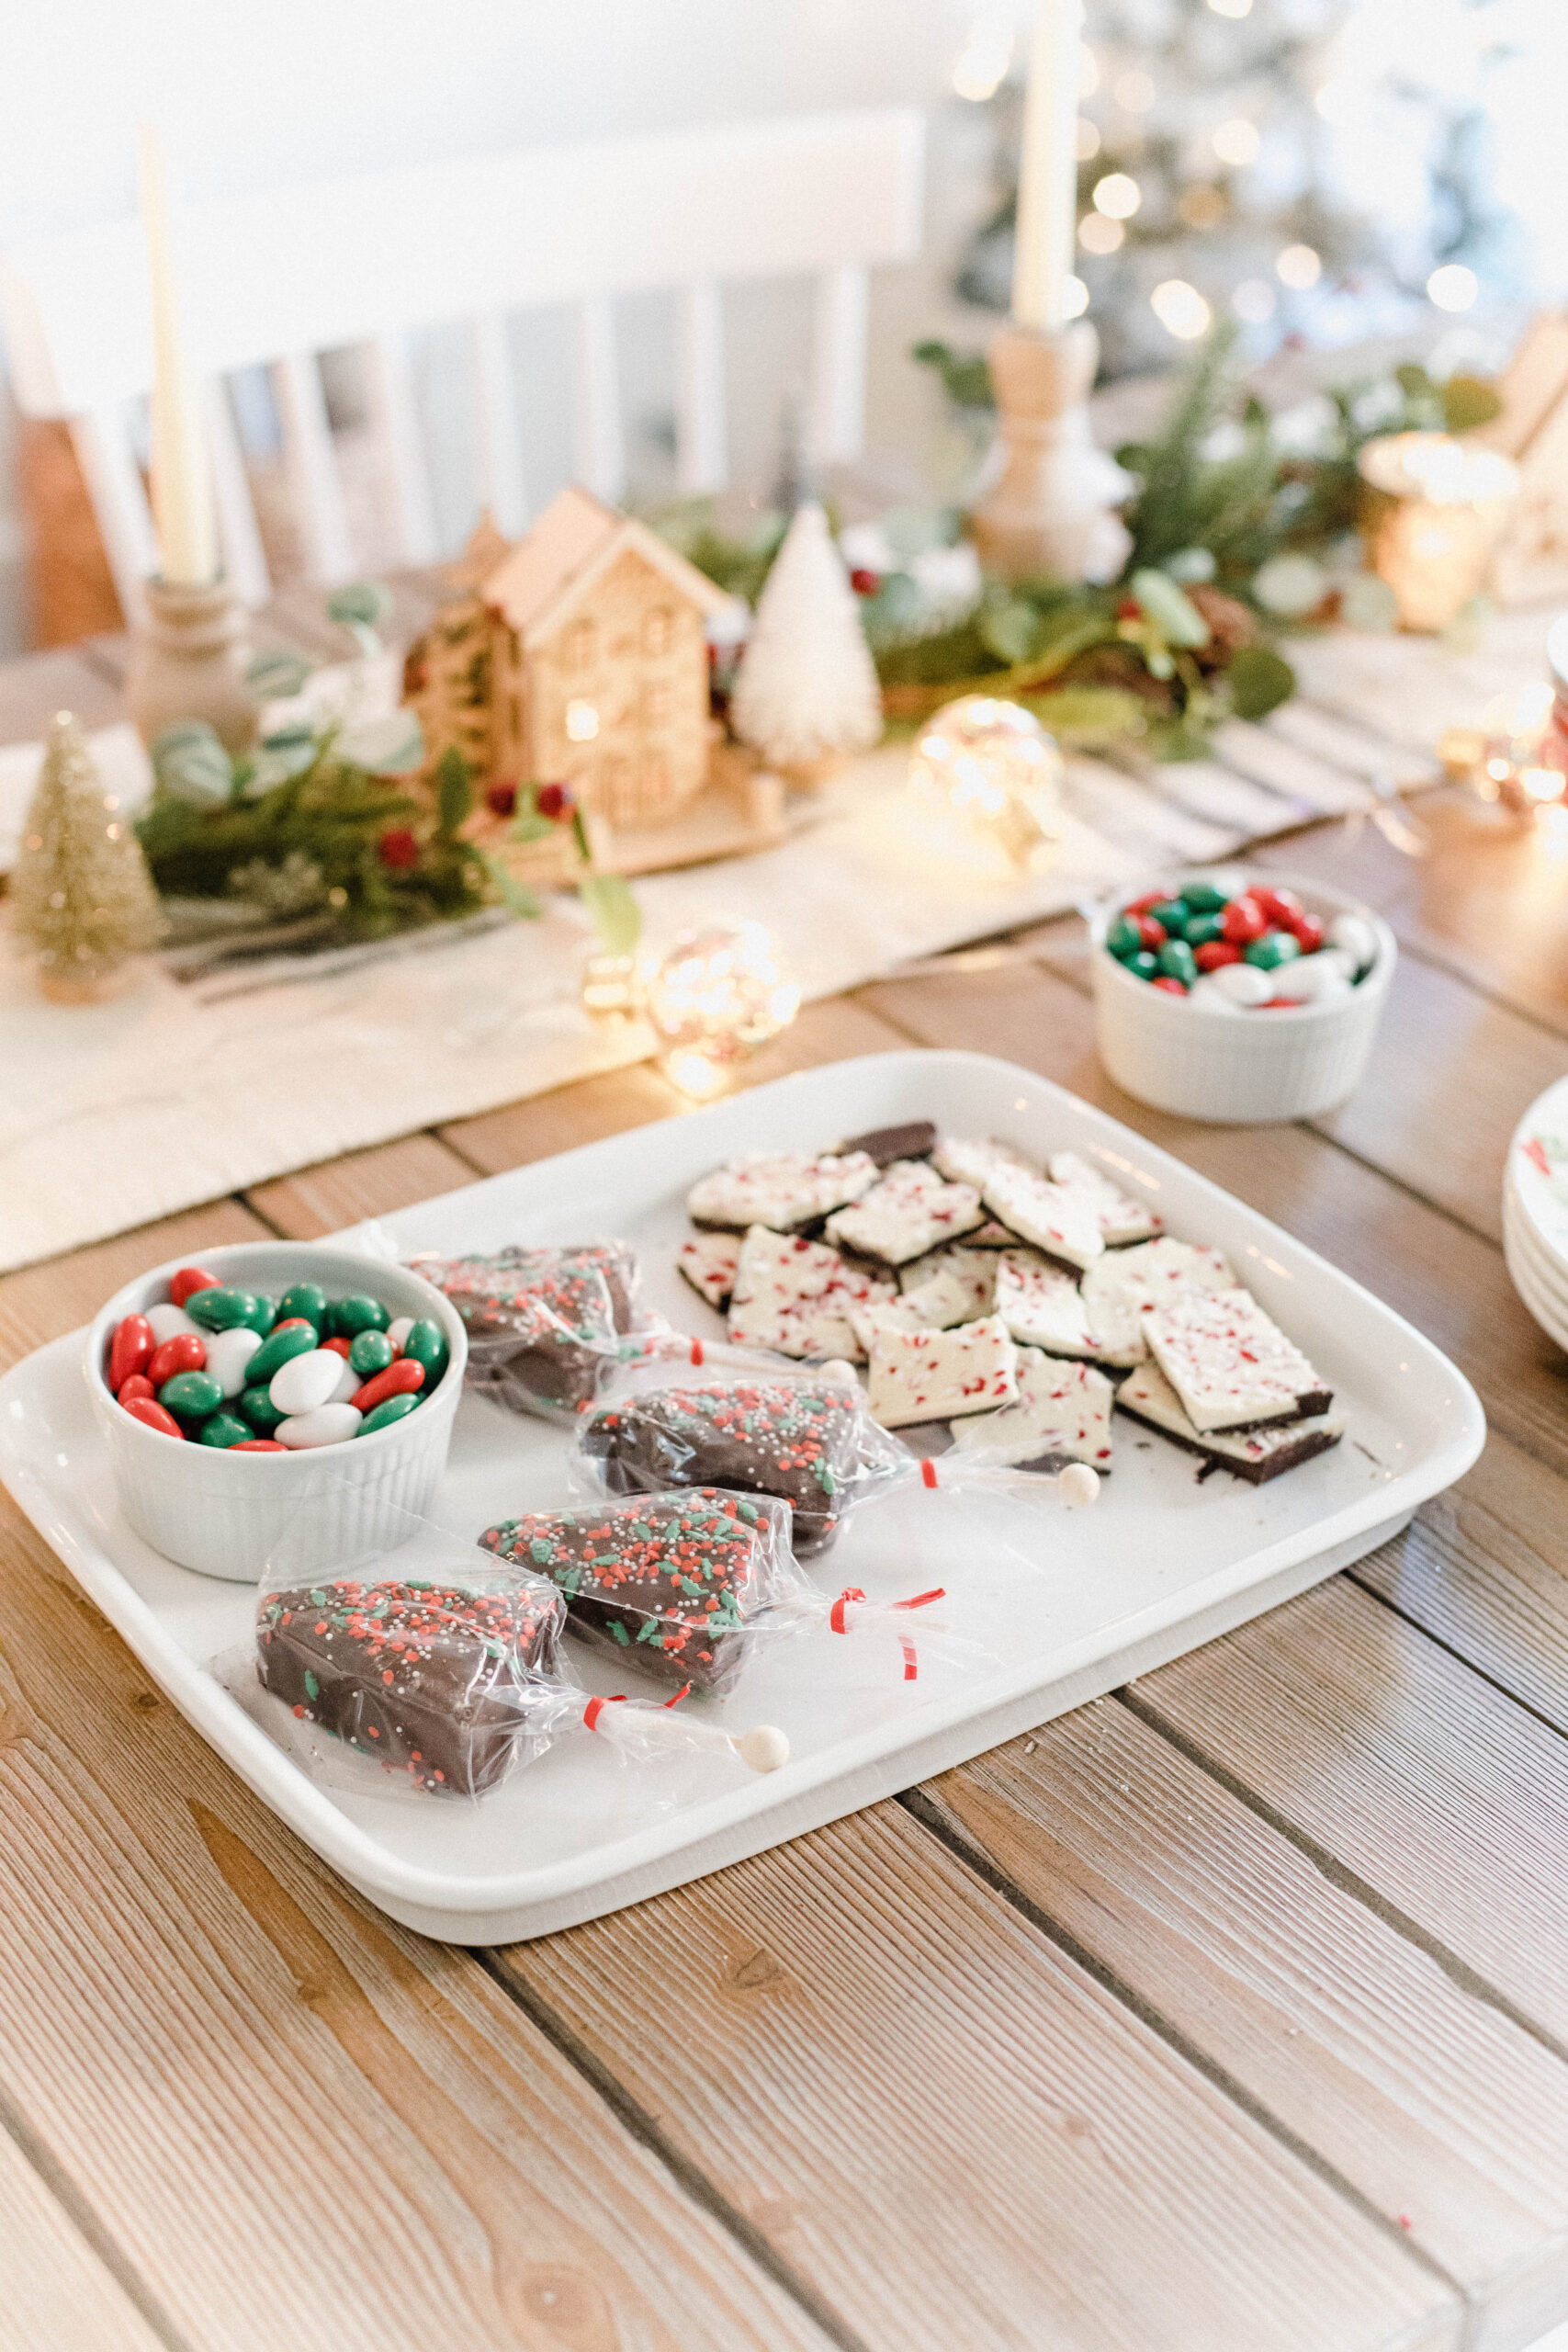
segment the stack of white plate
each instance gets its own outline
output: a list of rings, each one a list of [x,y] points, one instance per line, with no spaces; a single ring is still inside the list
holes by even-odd
[[[1543,1092],[1525,1114],[1512,1137],[1505,1171],[1503,1214],[1506,1262],[1514,1285],[1539,1326],[1568,1351],[1568,1077]]]

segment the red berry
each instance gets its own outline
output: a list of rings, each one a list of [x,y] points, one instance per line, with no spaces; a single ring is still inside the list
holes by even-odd
[[[271,1452],[285,1453],[288,1451],[279,1441],[265,1439],[252,1439],[238,1442],[225,1450],[230,1453],[247,1452]]]
[[[1134,917],[1143,948],[1152,951],[1156,950],[1165,943],[1168,935],[1164,926],[1156,919],[1145,913]]]
[[[121,1384],[117,1392],[118,1401],[125,1407],[136,1400],[154,1398],[155,1393],[152,1385],[141,1373],[130,1375]]]
[[[181,1430],[171,1414],[153,1398],[136,1397],[123,1408],[148,1428],[183,1442]]]
[[[1304,912],[1296,917],[1289,925],[1298,942],[1303,955],[1314,954],[1322,948],[1325,937],[1325,925],[1319,917]]]
[[[856,567],[850,571],[850,584],[856,594],[863,596],[872,596],[877,593],[881,584],[880,574],[865,567]]]
[[[1203,944],[1194,951],[1196,962],[1201,971],[1211,972],[1229,964],[1238,963],[1245,960],[1240,947],[1226,940],[1217,939]]]
[[[339,1337],[333,1337],[321,1343],[325,1351],[338,1353],[346,1361],[350,1354],[351,1343],[348,1340]]]
[[[508,782],[497,782],[487,787],[484,797],[487,807],[498,817],[505,818],[513,815],[515,811],[517,794],[516,784]]]
[[[1266,918],[1257,899],[1245,892],[1229,902],[1222,913],[1221,925],[1224,939],[1236,944],[1245,945],[1261,936],[1268,925]]]
[[[1122,600],[1116,607],[1116,617],[1120,620],[1135,620],[1143,618],[1143,607],[1137,599],[1129,597]]]
[[[1161,975],[1155,978],[1150,984],[1155,989],[1184,997],[1188,992],[1185,983],[1173,976]]]
[[[116,1327],[111,1341],[108,1374],[109,1385],[118,1393],[128,1377],[144,1373],[155,1344],[150,1323],[143,1316],[131,1315],[123,1318]]]
[[[412,830],[406,827],[390,828],[380,837],[378,849],[378,860],[384,866],[393,870],[409,870],[418,864],[420,853],[418,841]]]
[[[550,821],[560,821],[572,814],[575,805],[573,797],[568,786],[557,783],[545,785],[539,787],[536,796],[536,805],[539,814]]]
[[[155,1391],[179,1373],[203,1371],[206,1365],[206,1344],[198,1333],[177,1333],[157,1348],[148,1362],[145,1374]]]
[[[414,1359],[403,1358],[398,1360],[367,1381],[357,1390],[350,1400],[362,1413],[367,1413],[389,1396],[415,1392],[423,1385],[425,1367]]]
[[[1250,895],[1263,910],[1269,923],[1277,928],[1292,928],[1303,911],[1301,900],[1290,888],[1253,888]]]
[[[170,1297],[173,1304],[183,1307],[190,1295],[201,1289],[219,1286],[218,1278],[197,1267],[188,1266],[179,1270],[170,1281]]]

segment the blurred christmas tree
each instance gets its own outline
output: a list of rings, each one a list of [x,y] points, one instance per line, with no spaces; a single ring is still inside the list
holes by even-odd
[[[19,939],[37,953],[39,982],[45,994],[60,1001],[89,1001],[110,993],[130,975],[131,957],[155,944],[162,927],[157,899],[134,829],[121,811],[118,796],[105,790],[73,716],[61,712],[53,722],[11,881],[12,925]]]
[[[1471,0],[1462,12],[1478,29],[1464,85],[1426,58],[1422,10],[1406,8],[1399,52],[1370,58],[1362,24],[1378,11],[1354,0],[1088,0],[1080,118],[1078,271],[1110,376],[1167,368],[1177,341],[1195,339],[1225,311],[1239,321],[1257,356],[1294,333],[1325,345],[1397,331],[1431,309],[1463,310],[1475,299],[1477,273],[1506,280],[1507,222],[1488,197],[1490,130],[1477,96],[1488,57],[1507,52],[1481,31],[1499,0]],[[963,298],[998,311],[1010,301],[1021,90],[1000,81],[988,96],[968,91],[993,110],[998,206],[964,253],[956,285]],[[1405,202],[1379,202],[1374,174],[1347,167],[1346,132],[1365,164],[1369,109],[1379,105],[1400,152]]]

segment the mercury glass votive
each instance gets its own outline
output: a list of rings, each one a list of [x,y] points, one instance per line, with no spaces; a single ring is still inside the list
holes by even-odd
[[[661,1068],[682,1092],[705,1100],[721,1091],[734,1065],[792,1023],[800,1006],[800,987],[784,972],[776,941],[761,924],[750,921],[714,921],[680,936],[646,974],[642,1007],[661,1045]]]
[[[938,821],[938,833],[959,834],[999,851],[1016,866],[1028,867],[1060,837],[1060,785],[1065,767],[1055,741],[1024,706],[974,694],[944,706],[929,720],[917,740],[909,768],[910,789],[917,799]]]
[[[1518,489],[1518,469],[1502,454],[1438,432],[1410,432],[1377,437],[1365,445],[1357,462],[1363,484],[1362,529],[1370,547],[1372,569],[1394,594],[1400,625],[1413,631],[1438,632],[1447,628],[1484,583],[1495,549]]]

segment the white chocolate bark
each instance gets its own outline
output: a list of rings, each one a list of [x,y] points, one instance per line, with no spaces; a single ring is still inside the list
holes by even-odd
[[[1016,1349],[998,1317],[992,1317],[943,1331],[877,1332],[872,1351],[868,1384],[872,1414],[883,1426],[893,1428],[987,1412],[1017,1401]]]
[[[940,1173],[951,1181],[968,1183],[979,1192],[995,1168],[1010,1166],[1038,1174],[1039,1165],[1016,1149],[996,1139],[967,1138],[940,1136],[930,1158]]]
[[[1303,1398],[1326,1392],[1326,1385],[1299,1349],[1282,1333],[1244,1288],[1191,1292],[1145,1317],[1145,1335],[1149,1349],[1199,1435],[1237,1430],[1252,1423],[1298,1418]]]
[[[919,1307],[922,1323],[941,1328],[982,1317],[994,1310],[997,1272],[997,1253],[958,1246],[929,1254],[899,1270],[899,1283],[905,1298]]]
[[[1162,1220],[1155,1212],[1124,1192],[1098,1168],[1069,1150],[1051,1155],[1047,1170],[1052,1181],[1093,1204],[1105,1245],[1111,1247],[1137,1243],[1152,1238],[1162,1229]]]
[[[688,1194],[687,1211],[697,1225],[743,1232],[755,1225],[784,1232],[793,1231],[862,1196],[878,1180],[876,1163],[864,1154],[845,1155],[747,1154],[702,1178]]]
[[[928,1163],[920,1161],[892,1162],[876,1184],[853,1204],[828,1219],[828,1238],[888,1265],[900,1266],[956,1238],[983,1222],[979,1196],[971,1185],[945,1182]]]
[[[991,1170],[982,1193],[986,1207],[1013,1232],[1054,1258],[1083,1270],[1103,1254],[1105,1246],[1096,1208],[1081,1195],[1021,1168],[999,1164]]]
[[[893,1300],[893,1285],[849,1268],[835,1250],[795,1236],[782,1236],[758,1225],[747,1233],[740,1252],[729,1312],[728,1337],[738,1344],[764,1348],[796,1358],[854,1360],[863,1354],[850,1317],[851,1310]]]
[[[722,1311],[732,1293],[741,1249],[740,1238],[731,1233],[703,1233],[682,1243],[677,1253],[677,1267],[682,1275],[710,1305]]]
[[[1017,1249],[998,1253],[995,1310],[1020,1346],[1042,1349],[1057,1357],[1091,1358],[1100,1354],[1099,1345],[1091,1331],[1078,1282],[1033,1251]]]
[[[1115,1390],[1103,1374],[1087,1364],[1058,1361],[1032,1347],[1021,1347],[1016,1361],[1018,1401],[991,1414],[964,1420],[953,1432],[954,1448],[1001,1464],[1021,1465],[1054,1454],[1085,1462],[1103,1473],[1111,1458],[1111,1414]]]
[[[1097,1359],[1117,1366],[1142,1363],[1147,1354],[1143,1326],[1148,1312],[1169,1305],[1191,1288],[1220,1290],[1234,1287],[1236,1279],[1223,1252],[1162,1237],[1144,1245],[1107,1253],[1086,1271],[1081,1286],[1089,1331],[1097,1342]]]
[[[1344,1414],[1331,1412],[1244,1432],[1198,1431],[1190,1420],[1172,1386],[1156,1365],[1149,1362],[1132,1372],[1117,1394],[1117,1400],[1129,1413],[1164,1430],[1197,1449],[1252,1466],[1299,1445],[1303,1440],[1322,1434],[1337,1440],[1342,1435],[1346,1425]]]

